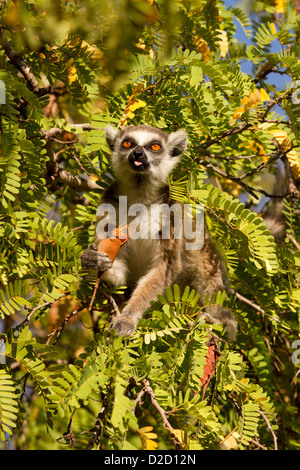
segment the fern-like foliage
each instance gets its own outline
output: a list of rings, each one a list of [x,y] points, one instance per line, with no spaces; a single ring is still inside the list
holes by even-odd
[[[120,0],[116,2],[59,2],[55,9],[46,0],[1,3],[0,100],[0,429],[1,439],[12,441],[15,449],[74,449],[136,450],[150,446],[159,450],[236,448],[241,449],[299,449],[298,355],[294,348],[299,336],[299,245],[300,241],[299,194],[300,165],[299,160],[299,16],[296,2],[254,2],[251,19],[243,7],[227,7],[222,1],[186,0]],[[149,124],[169,132],[184,128],[188,134],[189,147],[169,178],[169,198],[204,210],[206,225],[226,264],[231,286],[231,293],[217,292],[200,305],[200,295],[187,285],[181,292],[177,285],[168,288],[154,300],[132,336],[118,339],[110,328],[111,318],[123,308],[129,293],[126,286],[111,287],[103,281],[94,293],[95,276],[81,270],[80,254],[94,241],[97,209],[102,194],[114,177],[104,129],[108,123],[115,126]],[[205,308],[214,305],[228,309],[238,322],[237,342],[229,343],[223,326],[205,323]],[[278,244],[264,223],[264,211],[278,215],[281,207],[285,220],[286,238]],[[288,188],[277,179],[283,166],[287,169]],[[239,41],[241,27],[246,41]],[[93,309],[88,308],[94,292]],[[12,18],[19,19],[12,29]]]
[[[18,399],[15,388],[15,384],[11,374],[4,369],[0,369],[0,438],[3,442],[6,438],[6,436],[11,436],[15,427],[16,427],[16,422],[18,418],[19,408]]]

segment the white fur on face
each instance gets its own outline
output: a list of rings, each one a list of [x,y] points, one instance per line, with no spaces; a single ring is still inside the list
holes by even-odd
[[[160,140],[162,139],[157,135],[159,134],[155,132],[155,129],[152,131],[148,129],[138,129],[132,128],[126,135],[126,137],[131,138],[140,146],[144,146],[153,141]]]
[[[144,147],[155,141],[161,142],[164,151],[157,155],[153,154],[150,150],[144,149],[147,155],[149,165],[148,169],[142,172],[143,177],[156,186],[159,186],[166,183],[169,175],[180,159],[186,148],[187,143],[186,134],[183,129],[170,134],[164,133],[149,126],[130,126],[127,128],[123,128],[122,140],[128,138],[134,140],[138,146]],[[121,136],[114,128],[108,126],[106,132],[108,142],[113,143],[112,150],[112,161],[114,170],[119,179],[125,182],[132,175],[136,175],[136,173],[131,167],[124,152],[120,152]]]

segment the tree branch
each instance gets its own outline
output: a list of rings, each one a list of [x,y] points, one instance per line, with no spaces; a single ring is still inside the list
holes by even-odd
[[[49,160],[47,164],[47,172],[48,186],[56,185],[54,183],[63,184],[69,186],[77,190],[84,191],[91,191],[102,188],[98,185],[92,180],[83,178],[68,171],[59,167],[57,160],[57,154],[54,152],[51,139],[58,133],[62,133],[66,131],[57,128],[53,128],[48,131],[42,130],[42,134],[46,141],[46,145],[45,146]]]
[[[258,311],[263,315],[265,315],[265,311],[258,305],[246,298],[237,292],[235,291],[233,291],[233,292],[237,299],[245,303],[253,308],[257,311]]]
[[[3,48],[6,55],[9,60],[20,73],[22,74],[26,81],[30,90],[39,97],[50,92],[52,87],[46,88],[40,88],[38,81],[34,74],[31,72],[30,68],[27,64],[23,57],[13,50],[7,38],[3,27],[0,26],[0,44]]]
[[[273,101],[269,103],[263,116],[262,119],[263,123],[266,119],[268,114],[273,107],[280,102],[289,97],[293,92],[294,90],[295,89],[291,88],[287,90],[280,96]]]
[[[277,442],[277,438],[271,425],[268,419],[265,414],[261,411],[259,409],[258,413],[262,416],[265,421],[267,425],[268,430],[270,431],[273,437],[274,445],[274,450],[278,450]]]
[[[300,251],[300,245],[290,234],[286,233],[286,237],[292,242],[298,251]]]
[[[165,410],[159,405],[157,401],[154,393],[152,387],[151,387],[149,382],[147,379],[143,379],[142,382],[144,386],[143,391],[149,395],[151,400],[152,405],[154,406],[160,415],[162,419],[163,425],[166,429],[168,429],[171,434],[173,443],[176,449],[181,449],[182,445],[178,440],[173,431],[175,430],[173,428],[167,419]],[[140,402],[142,394],[140,392],[138,396]]]
[[[67,131],[64,129],[54,127],[47,131],[43,130],[42,129],[43,136],[44,136],[46,140],[50,140],[57,136],[70,131]],[[88,130],[88,131],[95,130],[103,131],[106,128],[92,126],[88,123],[82,123],[80,124],[70,124],[71,127],[75,129],[82,129],[83,131]]]
[[[297,189],[286,194],[271,194],[260,188],[254,188],[242,181],[243,179],[253,175],[254,174],[264,168],[270,163],[270,159],[274,161],[280,157],[282,153],[286,154],[286,152],[276,151],[272,155],[268,161],[269,162],[264,163],[244,174],[240,176],[235,176],[228,173],[215,166],[211,163],[204,160],[200,160],[199,163],[205,167],[210,169],[221,176],[235,182],[244,188],[246,192],[252,195],[255,199],[259,199],[255,193],[259,193],[269,198],[300,198],[299,193]]]
[[[249,128],[253,126],[253,124],[252,123],[244,122],[244,123],[238,126],[228,130],[224,131],[213,139],[209,139],[204,143],[201,145],[200,150],[201,152],[201,148],[206,149],[212,145],[219,142],[220,141],[226,137],[227,137],[240,133]]]
[[[55,345],[59,338],[62,332],[62,331],[69,321],[73,316],[78,315],[79,311],[84,309],[86,307],[81,307],[79,310],[79,308],[73,311],[66,316],[66,317],[57,329],[53,330],[48,336],[48,338],[46,344],[48,347],[50,344],[50,342],[54,335],[55,336],[56,334],[56,338],[53,344]]]
[[[58,183],[64,184],[78,190],[85,191],[92,191],[98,189],[103,189],[98,185],[93,180],[85,179],[77,175],[74,175],[66,170],[62,169],[59,169],[56,175],[53,176],[53,179]]]

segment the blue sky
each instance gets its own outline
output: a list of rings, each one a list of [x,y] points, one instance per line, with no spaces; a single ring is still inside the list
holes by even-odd
[[[287,89],[287,83],[292,81],[290,75],[283,75],[276,73],[269,73],[265,81],[275,86],[278,91]],[[237,7],[244,11],[251,20],[256,18],[251,14],[249,6],[250,4],[249,0],[223,0],[226,7],[232,6]],[[252,44],[252,38],[247,37],[238,21],[234,20],[236,27],[236,35],[237,39],[241,42],[245,42],[247,46]],[[253,75],[252,68],[252,63],[249,61],[241,61],[240,65],[243,72],[249,74]],[[271,43],[270,51],[274,53],[281,51],[281,45],[278,39]],[[277,105],[272,109],[281,116],[286,116],[285,111],[281,107]]]
[[[288,75],[282,75],[274,73],[270,73],[268,76],[268,81],[276,86],[277,90],[281,90],[286,89],[286,83],[292,81]],[[238,0],[240,1],[232,0],[224,0],[225,7],[233,6],[238,7],[242,10],[248,15],[251,15],[248,7],[250,3],[248,0]],[[236,36],[239,41],[244,42],[248,45],[250,45],[252,41],[245,34],[239,22],[234,20],[237,30]],[[243,72],[251,74],[252,70],[252,63],[244,61],[246,62],[240,64]],[[281,48],[280,42],[276,39],[271,45],[271,52],[279,52]]]

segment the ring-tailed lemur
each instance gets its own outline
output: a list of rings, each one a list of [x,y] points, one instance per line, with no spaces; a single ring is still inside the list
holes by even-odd
[[[108,255],[97,251],[102,235],[98,235],[96,242],[80,255],[83,269],[105,270],[102,279],[116,286],[126,285],[133,292],[120,316],[116,317],[112,326],[120,336],[133,334],[138,322],[150,306],[150,301],[156,299],[158,294],[163,294],[167,286],[178,284],[182,291],[188,285],[200,294],[200,301],[203,305],[206,294],[210,296],[218,290],[230,292],[229,282],[223,260],[211,238],[208,229],[204,229],[203,246],[196,250],[187,249],[184,238],[174,237],[175,227],[174,220],[169,221],[170,234],[168,238],[162,236],[162,220],[159,214],[154,222],[156,237],[130,238],[119,252],[113,264]],[[184,129],[170,134],[146,125],[127,126],[118,132],[109,125],[106,129],[106,140],[112,152],[112,164],[116,178],[104,193],[101,200],[103,207],[114,207],[118,218],[120,211],[120,196],[126,196],[128,205],[141,204],[146,208],[146,220],[140,219],[141,231],[149,219],[150,212],[160,204],[173,205],[169,195],[168,176],[187,148],[187,137]],[[209,323],[224,323],[230,339],[235,340],[236,322],[231,313],[221,307],[210,306],[205,308],[205,317]],[[109,213],[103,212],[98,220],[101,222]]]

